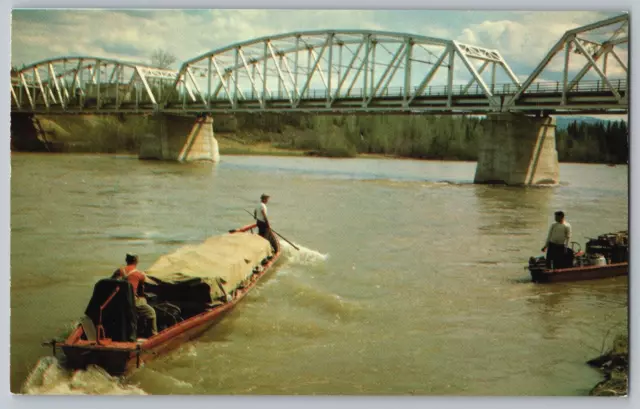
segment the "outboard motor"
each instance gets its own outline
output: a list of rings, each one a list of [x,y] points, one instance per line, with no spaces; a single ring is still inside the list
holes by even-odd
[[[539,256],[537,257],[530,257],[529,262],[529,269],[532,270],[532,269],[537,270],[542,270],[546,269],[546,260],[544,256]]]

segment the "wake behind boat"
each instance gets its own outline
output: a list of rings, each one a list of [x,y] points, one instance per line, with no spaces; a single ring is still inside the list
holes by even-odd
[[[211,237],[199,245],[182,247],[173,253],[162,257],[147,270],[149,280],[144,283],[148,303],[156,312],[158,333],[147,338],[143,338],[149,330],[144,321],[137,319],[132,285],[125,279],[104,279],[96,283],[92,297],[85,311],[85,317],[64,342],[52,341],[46,345],[52,345],[54,356],[59,348],[64,352],[63,365],[73,369],[83,369],[92,364],[100,366],[112,375],[122,375],[200,335],[216,323],[247,294],[276,262],[282,253],[280,247],[274,252],[269,241],[252,232],[256,225],[252,224],[230,232],[224,235]]]

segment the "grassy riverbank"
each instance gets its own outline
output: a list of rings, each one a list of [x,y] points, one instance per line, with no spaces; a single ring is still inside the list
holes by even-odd
[[[307,152],[299,149],[286,149],[275,147],[271,143],[267,142],[249,144],[237,139],[231,134],[217,134],[216,139],[218,142],[219,151],[221,155],[255,155],[278,156],[305,156]]]
[[[594,359],[587,361],[589,365],[598,369],[604,374],[605,379],[597,384],[589,393],[593,396],[626,396],[628,392],[629,351],[628,335],[619,335],[614,338],[612,347],[608,352]]]
[[[477,161],[479,141],[492,129],[483,118],[428,115],[350,115],[338,116],[303,114],[239,114],[215,116],[214,133],[219,141],[220,153],[224,155],[269,155],[343,157],[369,156],[421,159]],[[12,150],[21,151],[92,152],[117,153],[138,153],[142,136],[157,133],[157,127],[152,116],[38,115],[36,130],[23,118],[12,118],[11,128]],[[558,157],[561,162],[615,163],[628,163],[628,143],[626,125],[614,123],[605,127],[601,124],[573,126],[556,132]]]

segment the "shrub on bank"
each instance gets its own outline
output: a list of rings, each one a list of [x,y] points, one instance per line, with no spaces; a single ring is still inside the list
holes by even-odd
[[[94,153],[103,152],[109,153],[126,152],[135,152],[139,150],[141,136],[147,133],[153,133],[152,125],[145,116],[113,116],[79,115],[75,116],[65,115],[48,115],[35,118],[44,132],[46,141],[60,147],[56,150],[71,152],[90,152]]]
[[[595,396],[626,396],[628,389],[628,372],[629,350],[628,335],[617,335],[614,339],[611,349],[606,353],[597,358],[591,360],[587,362],[589,365],[599,369],[605,375],[605,379],[599,383],[590,391],[590,395]]]
[[[217,115],[214,119],[214,132],[228,133],[248,144],[268,143],[277,148],[311,151],[318,155],[336,157],[345,156],[350,157],[360,153],[380,154],[421,159],[436,159],[477,160],[479,142],[491,129],[483,118],[462,116],[411,115],[321,115],[306,113],[261,113],[257,114]],[[155,133],[153,118],[144,116],[56,115],[37,116],[44,123],[46,143],[53,144],[65,151],[88,152],[135,152],[139,150],[141,136]],[[559,161],[609,163],[626,163],[628,159],[628,131],[624,122],[619,123],[574,125],[565,130],[555,131]],[[12,147],[25,150],[34,150],[34,145],[43,144],[30,135],[24,135],[24,127],[12,125]],[[33,143],[13,143],[16,138],[31,139]]]

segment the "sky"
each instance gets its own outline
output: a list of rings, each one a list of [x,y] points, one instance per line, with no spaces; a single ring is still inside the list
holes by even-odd
[[[359,10],[190,9],[184,10],[120,9],[68,10],[18,10],[12,12],[11,41],[11,64],[17,67],[53,57],[81,55],[103,57],[148,64],[153,50],[162,49],[176,56],[178,60],[171,68],[178,69],[182,62],[221,47],[259,37],[296,31],[332,29],[357,29],[399,32],[455,40],[464,43],[498,50],[511,69],[521,81],[525,80],[551,48],[567,30],[620,14],[620,12],[582,11],[527,11]],[[556,58],[539,80],[560,80],[562,73],[562,58]],[[611,63],[609,70],[623,76],[624,72]],[[623,60],[628,54],[623,50]],[[456,69],[464,69],[462,63]]]
[[[454,40],[469,44],[498,50],[517,75],[527,76],[558,39],[569,29],[619,14],[615,12],[584,11],[580,12],[539,11],[531,12],[412,10],[290,10],[118,10],[14,10],[12,14],[11,63],[18,66],[61,55],[86,55],[106,57],[147,63],[152,51],[159,48],[169,51],[182,61],[226,45],[263,36],[301,30],[328,29],[368,29],[409,33]]]

